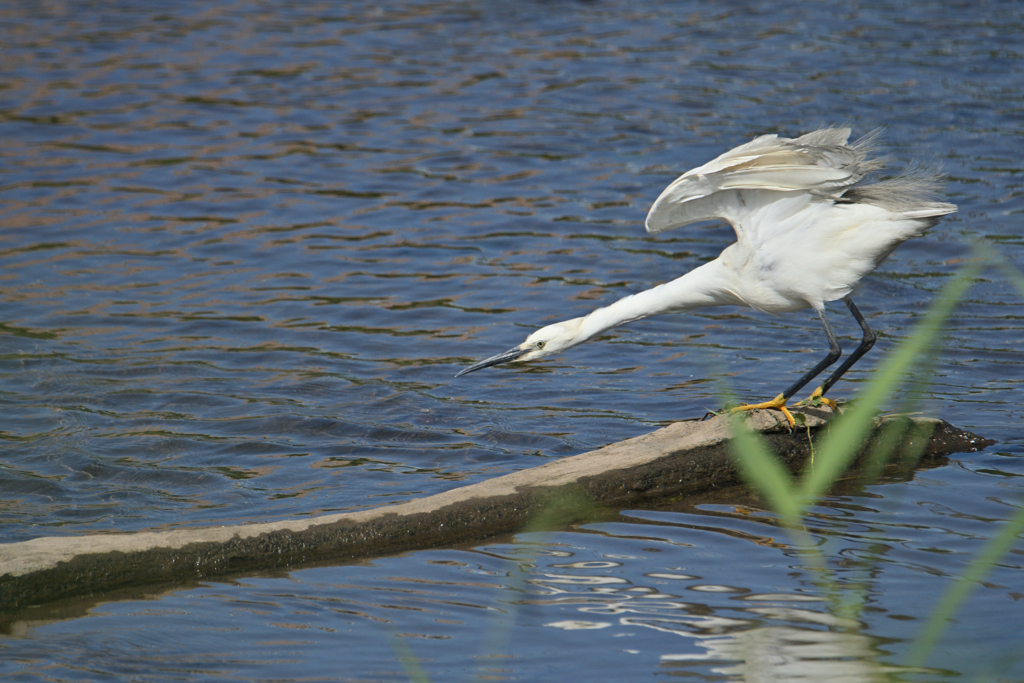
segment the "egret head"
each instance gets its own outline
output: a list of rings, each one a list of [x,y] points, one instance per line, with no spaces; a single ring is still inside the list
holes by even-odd
[[[578,339],[578,333],[584,318],[576,318],[547,326],[534,332],[521,344],[505,352],[483,360],[459,372],[456,377],[490,366],[513,361],[527,361],[541,358],[559,353],[585,340]]]

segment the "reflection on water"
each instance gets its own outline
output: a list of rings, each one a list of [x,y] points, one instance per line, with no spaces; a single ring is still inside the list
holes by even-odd
[[[856,683],[885,680],[885,674],[899,672],[898,668],[881,666],[873,660],[874,653],[870,639],[858,634],[801,629],[790,627],[767,627],[747,630],[726,636],[699,639],[699,645],[708,651],[703,655],[663,655],[662,661],[672,666],[673,671],[686,671],[689,665],[735,661],[740,663],[729,666],[714,666],[711,671],[742,681],[837,681],[845,683]]]
[[[531,329],[670,279],[718,254],[732,231],[713,227],[646,236],[641,222],[651,201],[676,174],[762,132],[793,134],[847,120],[860,134],[881,125],[895,166],[914,158],[941,163],[960,214],[895,253],[857,299],[881,342],[839,392],[853,396],[875,360],[907,333],[980,235],[1020,266],[1021,9],[1012,3],[835,5],[790,3],[396,3],[300,4],[264,0],[248,3],[24,3],[0,9],[6,37],[0,87],[0,385],[0,542],[41,536],[273,519],[374,506],[439,491],[615,441],[719,404],[716,377],[749,398],[772,396],[819,356],[823,340],[813,316],[768,317],[732,308],[644,321],[531,368],[511,367],[451,380],[467,362],[507,348]],[[108,604],[88,618],[44,626],[1,646],[0,671],[60,668],[65,679],[88,678],[97,655],[120,677],[292,677],[298,660],[309,676],[335,680],[345,665],[374,679],[407,679],[392,633],[439,672],[539,680],[570,668],[625,681],[642,671],[713,678],[746,675],[716,637],[786,652],[834,630],[788,598],[756,604],[755,595],[817,595],[765,515],[724,507],[622,520],[540,544],[437,553],[186,591],[149,603]],[[993,271],[972,289],[926,392],[927,411],[1001,442],[992,452],[963,457],[918,479],[835,500],[815,522],[852,581],[877,585],[860,634],[836,648],[905,642],[947,581],[1021,501],[1021,293]],[[992,633],[1024,595],[1011,554],[960,625],[964,632]],[[1012,649],[1005,629],[947,650],[994,671],[1014,667],[997,656]],[[860,339],[856,325],[837,320],[843,344]],[[351,656],[344,662],[322,658],[341,642]],[[954,655],[939,654],[941,667],[964,672]],[[537,569],[511,572],[518,552]],[[708,626],[736,622],[725,635]]]
[[[1011,562],[1000,568],[961,615],[960,642],[945,645],[936,666],[912,672],[898,663],[923,615],[919,598],[933,599],[948,579],[935,570],[956,562],[923,564],[924,550],[900,559],[877,550],[897,533],[881,524],[893,516],[855,497],[815,510],[817,542],[838,548],[833,568],[841,584],[864,600],[859,616],[838,617],[810,572],[767,516],[746,503],[657,512],[637,511],[569,532],[523,534],[512,540],[465,550],[434,550],[350,566],[307,569],[279,578],[248,577],[229,584],[211,584],[138,600],[101,604],[74,621],[21,621],[0,645],[12,671],[71,680],[84,652],[115,651],[118,662],[90,661],[90,671],[100,676],[127,670],[140,680],[221,675],[243,676],[249,680],[323,678],[334,680],[409,680],[416,671],[430,679],[560,680],[585,670],[595,680],[630,680],[650,676],[743,681],[879,681],[913,673],[915,680],[949,680],[955,671],[995,670],[1005,681],[1019,678],[1024,661],[1011,654],[1019,638],[989,616],[1007,594],[1024,590],[1021,570]],[[942,531],[966,538],[967,521],[959,518]],[[927,501],[927,489],[902,503],[909,510]]]

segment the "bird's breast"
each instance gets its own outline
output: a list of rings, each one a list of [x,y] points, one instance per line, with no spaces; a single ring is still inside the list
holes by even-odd
[[[808,291],[806,277],[809,273],[809,268],[787,256],[785,250],[780,252],[770,249],[746,249],[737,242],[722,253],[723,264],[732,276],[732,290],[737,299],[747,306],[756,310],[775,314],[799,310],[819,304],[822,300]]]

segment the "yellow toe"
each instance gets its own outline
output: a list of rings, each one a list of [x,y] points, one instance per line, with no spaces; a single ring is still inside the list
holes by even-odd
[[[786,406],[786,400],[781,393],[772,400],[756,404],[745,404],[732,408],[730,412],[746,411],[758,409],[776,409],[783,413],[791,429],[796,427],[795,420]]]
[[[836,402],[822,395],[822,388],[820,385],[812,394],[805,399],[799,402],[797,405],[803,405],[808,404],[812,406],[824,404],[831,408],[833,411],[837,411],[838,405]]]

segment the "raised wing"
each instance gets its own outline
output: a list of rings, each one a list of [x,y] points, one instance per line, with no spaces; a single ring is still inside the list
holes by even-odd
[[[691,223],[715,219],[727,220],[739,232],[742,219],[751,212],[780,197],[777,193],[807,193],[836,199],[871,171],[883,167],[884,161],[867,159],[878,130],[849,145],[850,128],[826,128],[792,139],[769,135],[760,136],[679,177],[662,192],[652,207],[646,219],[647,232],[657,233]]]

